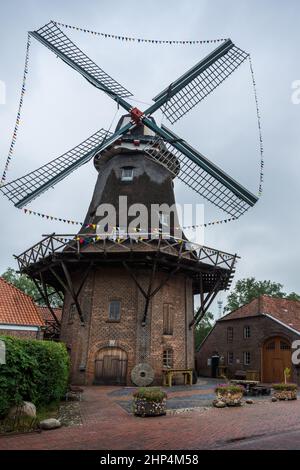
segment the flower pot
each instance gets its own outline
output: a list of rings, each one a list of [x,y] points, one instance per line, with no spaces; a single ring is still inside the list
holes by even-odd
[[[140,398],[135,398],[133,401],[133,411],[134,415],[142,417],[159,416],[165,415],[166,413],[166,405],[167,401],[168,400],[164,399],[160,401],[151,401]]]

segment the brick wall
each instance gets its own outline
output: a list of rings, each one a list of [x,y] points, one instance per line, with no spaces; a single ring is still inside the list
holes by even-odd
[[[0,326],[0,335],[18,337],[24,339],[43,339],[43,335],[42,331],[37,331],[39,332],[34,331],[16,330],[6,330],[8,329],[2,330]]]
[[[174,368],[193,367],[194,359],[194,337],[193,330],[188,327],[193,315],[193,297],[191,280],[180,274],[173,276],[151,300],[148,312],[147,323],[145,327],[141,326],[145,301],[142,294],[133,280],[123,267],[98,267],[90,274],[81,292],[79,300],[86,320],[85,327],[81,325],[76,310],[73,320],[69,322],[69,312],[72,299],[68,293],[65,297],[62,320],[61,340],[65,342],[70,351],[72,367],[71,375],[73,383],[84,384],[89,384],[93,383],[95,371],[95,358],[98,352],[102,348],[111,346],[120,348],[126,352],[128,361],[127,368],[127,384],[131,384],[130,376],[132,368],[139,362],[147,362],[152,366],[155,372],[155,383],[160,383],[162,378],[163,352],[164,348],[173,348]],[[174,317],[173,321],[174,329],[172,337],[163,335],[163,306],[166,302],[173,305]],[[121,304],[121,322],[112,322],[108,320],[109,304],[111,300],[119,300]],[[136,275],[139,283],[146,291],[148,285],[150,272],[140,270]],[[74,272],[72,276],[75,288],[79,286],[82,273]],[[153,289],[165,278],[166,274],[157,273]]]
[[[261,376],[262,346],[267,339],[273,336],[281,336],[291,342],[299,338],[299,336],[272,320],[264,316],[256,316],[254,317],[247,317],[240,319],[222,321],[218,321],[212,331],[202,345],[200,349],[196,354],[197,370],[199,375],[207,376],[211,376],[211,366],[208,366],[208,360],[212,355],[217,354],[224,357],[224,364],[227,365],[227,352],[233,352],[233,365],[228,365],[228,375],[232,377],[237,370],[257,370],[260,378]],[[243,364],[243,355],[244,351],[250,351],[251,363],[247,366]],[[299,369],[293,368],[293,375],[290,379],[300,383]],[[233,328],[233,339],[232,343],[227,343],[227,327]],[[244,340],[244,326],[250,326],[251,330],[251,337]]]

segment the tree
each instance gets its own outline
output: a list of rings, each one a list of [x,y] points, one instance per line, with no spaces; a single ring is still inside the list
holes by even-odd
[[[212,313],[208,312],[206,312],[206,313],[198,325],[196,326],[195,331],[195,350],[198,350],[199,347],[202,342],[211,330],[213,326],[214,318]]]
[[[294,292],[287,294],[283,291],[283,285],[279,283],[273,282],[269,280],[258,281],[253,277],[238,280],[232,292],[228,295],[227,299],[227,303],[224,309],[226,311],[232,311],[250,302],[254,299],[262,295],[267,295],[271,297],[284,298],[291,300],[300,300],[300,296]]]
[[[19,289],[28,295],[39,305],[46,305],[41,295],[33,281],[30,278],[23,274],[18,274],[14,269],[9,267],[2,275],[5,280]],[[53,308],[58,307],[58,308],[62,307],[62,301],[58,294],[54,290],[47,286],[47,291],[49,296],[49,300]]]

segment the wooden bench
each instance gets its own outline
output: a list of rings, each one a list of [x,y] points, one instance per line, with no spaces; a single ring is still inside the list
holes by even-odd
[[[173,376],[177,374],[182,374],[184,378],[184,384],[187,385],[187,384],[192,385],[193,383],[193,369],[163,369],[163,385],[171,387],[172,385]]]

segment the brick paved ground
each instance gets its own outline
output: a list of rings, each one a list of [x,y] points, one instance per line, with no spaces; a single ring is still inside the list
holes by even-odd
[[[254,405],[248,405],[238,408],[231,408],[219,409],[202,407],[189,411],[157,418],[137,418],[126,412],[124,408],[117,403],[121,396],[128,396],[127,389],[117,389],[113,387],[86,387],[84,395],[84,399],[80,404],[83,424],[79,426],[68,427],[52,431],[0,438],[0,449],[121,449],[204,449],[229,447],[236,448],[245,448],[246,442],[241,440],[251,438],[257,443],[271,434],[289,431],[300,431],[300,401],[271,403],[269,399],[256,401]],[[184,390],[173,388],[170,395],[184,397]],[[186,389],[186,397],[190,396],[191,389]],[[195,390],[196,395],[200,395],[198,386]],[[201,398],[197,399],[201,406]]]

